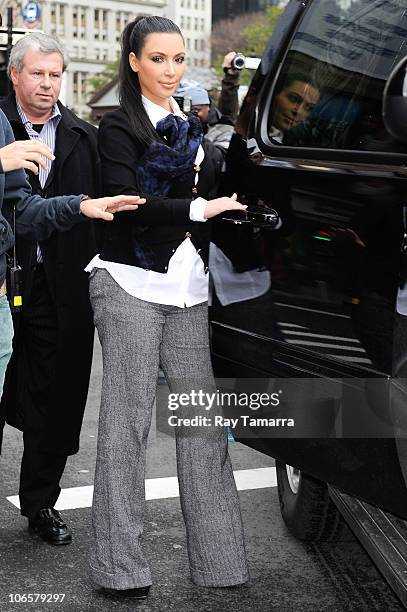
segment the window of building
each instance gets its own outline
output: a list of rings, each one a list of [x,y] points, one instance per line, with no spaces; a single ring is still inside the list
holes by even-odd
[[[78,71],[73,73],[73,99],[74,103],[81,103],[86,101],[88,90],[88,79],[89,73],[85,72]]]
[[[95,9],[94,12],[95,39],[100,40],[107,40],[108,16],[108,11],[101,9]]]
[[[188,16],[186,19],[186,29],[190,30],[191,26],[191,18]]]
[[[198,18],[194,18],[194,29],[195,31],[198,30]]]
[[[197,51],[198,51],[198,41],[199,43],[198,39],[195,39],[194,42],[194,50]]]
[[[83,72],[82,75],[81,90],[81,94],[82,100],[85,100],[87,95],[88,85],[88,74],[87,72]]]
[[[73,96],[74,102],[77,102],[78,100],[78,88],[79,78],[79,74],[78,72],[74,72],[73,75]]]

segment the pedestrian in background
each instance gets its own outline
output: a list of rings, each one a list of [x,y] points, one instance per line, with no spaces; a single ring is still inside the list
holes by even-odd
[[[141,599],[147,596],[152,580],[149,566],[141,548],[144,506],[145,453],[160,363],[172,391],[183,381],[186,386],[194,379],[198,389],[214,383],[209,348],[207,304],[208,294],[207,258],[208,254],[208,229],[206,220],[227,210],[244,210],[234,196],[212,199],[216,176],[215,166],[204,150],[201,125],[194,115],[185,116],[172,97],[184,73],[185,51],[184,39],[177,25],[162,16],[137,17],[123,31],[119,89],[120,109],[104,115],[99,127],[99,144],[104,191],[146,194],[146,206],[138,211],[139,219],[124,215],[106,231],[101,254],[90,263],[90,295],[103,353],[103,380],[92,518],[94,538],[91,553],[91,577],[109,593]],[[248,580],[248,575],[238,497],[227,447],[227,430],[222,427],[206,427],[194,436],[176,427],[178,476],[181,502],[186,529],[191,578],[198,585],[216,587],[241,584]]]
[[[24,449],[21,466],[19,494],[21,513],[29,519],[29,526],[46,541],[55,544],[70,544],[71,532],[54,507],[60,492],[60,482],[68,456],[78,452],[80,432],[87,396],[93,350],[94,325],[88,293],[88,276],[83,268],[97,252],[93,222],[78,225],[67,231],[54,231],[43,241],[19,236],[16,241],[17,260],[22,269],[23,293],[23,309],[13,316],[15,334],[12,358],[8,367],[1,409],[6,414],[7,422],[23,431]],[[29,179],[33,193],[46,197],[74,193],[98,197],[100,193],[100,179],[96,128],[82,120],[58,101],[66,62],[63,47],[53,37],[40,33],[32,33],[18,41],[11,50],[8,71],[14,90],[0,105],[10,122],[16,140],[30,139],[34,142],[45,142],[55,155],[55,160],[37,173],[29,172]]]

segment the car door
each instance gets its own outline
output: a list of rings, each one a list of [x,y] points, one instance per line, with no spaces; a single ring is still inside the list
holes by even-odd
[[[240,201],[248,204],[251,216],[226,215],[214,225],[210,256],[212,286],[211,305],[211,339],[214,368],[217,376],[250,381],[250,389],[264,390],[270,382],[286,396],[277,415],[283,416],[292,410],[302,426],[280,436],[266,427],[243,429],[239,435],[248,444],[381,507],[407,518],[406,465],[403,437],[397,434],[404,428],[404,396],[391,404],[388,383],[403,361],[407,308],[404,293],[404,257],[401,252],[403,234],[407,232],[407,153],[405,145],[387,134],[382,118],[383,89],[396,63],[407,54],[407,0],[292,0],[275,31],[243,104],[228,154],[224,190],[238,193]]]

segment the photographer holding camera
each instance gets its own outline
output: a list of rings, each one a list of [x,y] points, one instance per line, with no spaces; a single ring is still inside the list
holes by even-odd
[[[234,124],[237,118],[239,108],[238,95],[240,80],[240,72],[244,66],[244,56],[232,51],[225,55],[223,62],[224,76],[222,80],[220,97],[217,108],[212,104],[207,90],[199,85],[179,88],[177,92],[178,97],[190,98],[191,110],[200,120],[205,136],[206,142],[210,142],[221,151],[224,157],[234,130]]]

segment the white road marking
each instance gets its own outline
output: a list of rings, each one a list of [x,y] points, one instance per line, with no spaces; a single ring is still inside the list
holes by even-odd
[[[291,309],[301,310],[309,312],[313,312],[319,314],[323,314],[328,316],[332,316],[340,318],[348,319],[352,318],[348,315],[345,315],[321,310],[309,308],[298,306],[291,304],[278,302],[274,302],[274,306],[279,306],[287,308],[293,308]]]
[[[359,340],[355,338],[343,337],[339,337],[330,335],[318,334],[310,332],[304,332],[288,330],[283,330],[285,335],[295,335],[297,336],[324,339],[332,340],[343,341],[360,344]]]
[[[346,351],[365,353],[365,349],[351,346],[343,346],[334,344],[318,342],[299,340],[294,340],[286,339],[286,343],[304,346],[311,346],[327,348],[334,348],[338,350],[348,350]]]
[[[273,467],[233,471],[238,490],[249,490],[273,487],[277,486],[275,466]],[[67,510],[85,508],[91,507],[92,503],[93,490],[93,486],[83,486],[63,489],[55,506],[56,510]],[[179,496],[178,480],[176,476],[163,478],[146,479],[145,484],[146,500],[175,498]],[[18,496],[10,496],[6,499],[16,507],[20,508],[19,500]]]
[[[327,355],[334,358],[339,359],[342,361],[346,361],[354,363],[359,363],[364,364],[373,365],[373,363],[370,359],[366,358],[362,358],[350,356],[346,356],[331,354]]]
[[[284,322],[278,321],[278,325],[282,327],[289,327],[301,329],[308,329],[308,327],[301,325]]]

